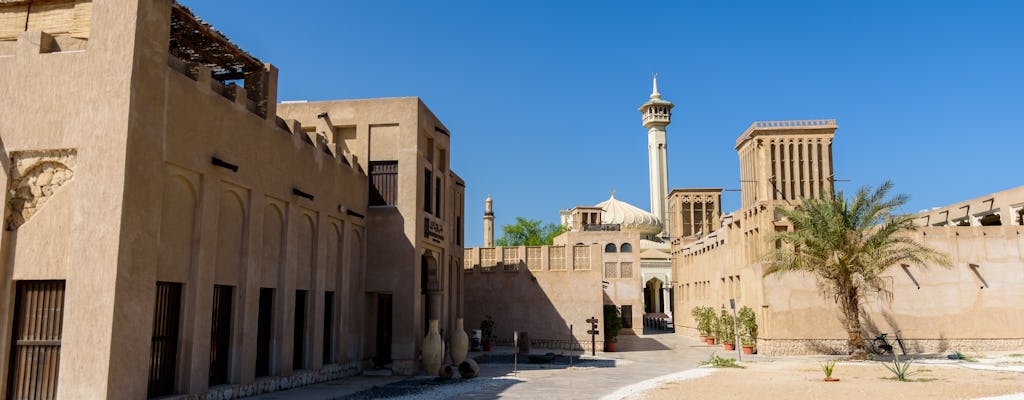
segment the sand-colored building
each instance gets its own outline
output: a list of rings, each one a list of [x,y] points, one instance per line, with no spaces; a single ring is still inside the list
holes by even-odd
[[[463,237],[464,181],[450,169],[450,132],[418,97],[396,98],[313,102],[287,102],[278,106],[278,113],[284,118],[297,120],[303,129],[333,147],[335,153],[347,155],[360,170],[367,171],[372,192],[366,215],[367,247],[365,286],[367,306],[362,316],[367,330],[366,354],[374,354],[375,363],[403,374],[413,374],[418,370],[417,358],[428,320],[438,320],[444,340],[456,329],[456,318],[461,317]]]
[[[792,225],[774,212],[776,207],[796,207],[802,198],[833,193],[832,141],[838,125],[832,120],[755,122],[735,142],[740,161],[742,208],[723,216],[720,207],[720,189],[676,189],[670,197],[673,226],[695,226],[689,229],[676,230],[671,238],[673,261],[679,281],[676,287],[677,325],[681,334],[695,335],[689,309],[706,304],[716,308],[729,305],[729,298],[754,310],[759,322],[758,352],[769,354],[845,352],[846,338],[835,303],[821,292],[812,277],[798,274],[764,277],[763,256],[777,244],[766,241],[769,233],[793,229]],[[911,351],[1020,349],[1024,344],[1024,326],[1017,316],[1024,312],[1024,276],[1019,273],[1024,264],[1024,229],[1021,222],[1024,188],[1016,188],[919,214],[917,221],[923,228],[912,238],[949,255],[954,267],[894,265],[886,272],[888,294],[881,292],[865,303],[866,337],[881,333],[899,333]]]
[[[0,290],[0,395],[20,399],[31,391],[43,398],[233,398],[341,377],[376,365],[389,365],[400,373],[413,373],[426,319],[441,319],[446,327],[460,314],[460,275],[449,272],[461,264],[462,182],[449,168],[450,134],[417,98],[277,105],[277,69],[243,51],[183,7],[166,0],[0,1],[0,115],[0,143],[5,191]]]
[[[527,332],[533,346],[556,349],[590,349],[591,337],[586,331],[591,327],[585,320],[594,317],[603,320],[603,305],[610,304],[620,308],[625,334],[640,328],[642,297],[639,268],[640,264],[640,233],[637,229],[660,232],[662,227],[636,221],[627,223],[628,216],[619,213],[620,219],[602,219],[603,210],[599,207],[577,207],[572,209],[573,223],[570,230],[556,237],[552,246],[485,247],[465,249],[465,311],[467,328],[475,328],[488,315],[495,321],[495,335],[499,344],[511,344],[514,332]],[[485,222],[494,214],[489,200],[485,212]],[[603,348],[603,333],[596,338],[597,348]],[[644,213],[648,221],[654,220],[652,215]],[[485,237],[485,243],[494,239]]]

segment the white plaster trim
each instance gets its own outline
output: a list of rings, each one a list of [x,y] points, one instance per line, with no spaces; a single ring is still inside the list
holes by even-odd
[[[710,368],[697,368],[661,376],[636,383],[619,389],[612,393],[601,398],[601,400],[618,400],[653,389],[662,384],[670,382],[707,377],[716,371]]]

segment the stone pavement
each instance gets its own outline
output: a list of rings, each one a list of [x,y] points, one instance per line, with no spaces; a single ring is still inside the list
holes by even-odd
[[[459,399],[496,399],[579,398],[600,399],[629,386],[648,380],[696,368],[698,361],[706,360],[711,353],[716,351],[723,356],[729,356],[722,351],[720,346],[705,346],[697,340],[670,333],[641,335],[619,335],[618,351],[613,353],[597,352],[597,360],[613,360],[609,363],[589,362],[589,366],[568,368],[559,366],[520,364],[518,373],[513,374],[512,364],[481,364],[481,378],[505,377],[510,379],[500,384],[475,386],[474,391],[468,393],[446,394],[440,397]],[[400,381],[405,377],[383,377],[363,375],[289,390],[252,397],[257,400],[324,400],[340,398],[364,390]],[[494,353],[511,353],[511,348],[496,347]],[[425,398],[431,398],[430,392],[424,392]],[[534,353],[547,352],[543,349],[536,349]],[[479,353],[470,353],[471,357]],[[584,358],[589,358],[589,351]],[[604,364],[609,366],[592,366]]]
[[[635,336],[620,334],[616,353],[597,353],[597,357],[615,359],[615,367],[601,368],[556,369],[520,372],[518,376],[523,382],[496,390],[484,390],[455,397],[457,399],[526,399],[535,400],[541,398],[572,398],[601,399],[625,387],[651,379],[695,368],[698,361],[706,360],[713,350],[721,352],[721,346],[705,346],[697,340],[670,333]]]

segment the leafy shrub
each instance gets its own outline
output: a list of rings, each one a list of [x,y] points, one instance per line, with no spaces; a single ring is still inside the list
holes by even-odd
[[[691,315],[694,319],[700,335],[705,336],[710,336],[712,335],[714,319],[714,312],[712,308],[708,306],[696,306],[691,311]]]
[[[758,327],[754,311],[750,307],[744,306],[739,309],[737,319],[740,329],[741,340],[743,345],[754,345],[756,342]]]
[[[723,308],[720,313],[719,317],[715,319],[716,333],[716,339],[722,343],[735,343],[735,325],[733,316],[728,311]]]

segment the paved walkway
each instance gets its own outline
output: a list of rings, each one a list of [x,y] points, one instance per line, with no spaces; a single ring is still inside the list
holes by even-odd
[[[481,364],[481,379],[491,378],[492,384],[474,385],[474,391],[468,393],[446,394],[445,398],[464,399],[523,399],[536,400],[540,398],[578,398],[599,399],[614,394],[616,398],[628,393],[622,389],[640,382],[696,368],[698,361],[705,360],[714,351],[722,352],[720,346],[705,346],[694,339],[670,333],[641,335],[620,335],[618,343],[618,351],[614,353],[597,352],[597,359],[607,360],[615,366],[590,366],[569,368],[543,365],[519,365],[519,370],[515,375],[511,364]],[[252,397],[257,400],[324,400],[340,398],[363,390],[396,382],[406,378],[402,377],[357,376],[334,381]],[[495,354],[511,353],[511,348],[495,348]],[[428,399],[430,392],[424,392]],[[542,348],[534,352],[544,352]]]
[[[698,361],[707,359],[710,353],[721,347],[702,346],[697,340],[670,333],[634,336],[628,335],[619,336],[618,351],[614,353],[597,353],[598,357],[615,359],[615,367],[598,368],[551,369],[519,372],[518,377],[523,382],[503,388],[479,391],[454,398],[461,399],[524,399],[535,400],[541,398],[576,398],[601,399],[625,387],[647,380],[695,368]]]

